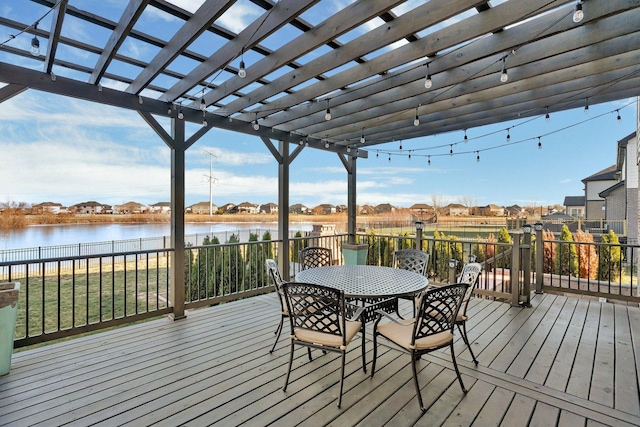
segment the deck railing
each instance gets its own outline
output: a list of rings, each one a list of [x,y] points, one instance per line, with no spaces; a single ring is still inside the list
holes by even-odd
[[[428,272],[431,283],[447,283],[453,281],[465,262],[475,260],[484,266],[477,292],[478,296],[506,301],[513,305],[527,306],[532,291],[574,293],[603,298],[640,302],[638,294],[638,268],[639,246],[616,243],[572,242],[553,239],[544,240],[540,229],[535,235],[515,231],[510,234],[511,242],[499,242],[489,239],[458,239],[452,236],[425,237],[418,241],[414,235],[356,234],[357,242],[368,246],[367,265],[391,266],[394,250],[419,247],[430,254]],[[15,343],[19,347],[167,314],[173,312],[170,265],[171,249],[149,249],[133,251],[0,262],[0,281],[20,281],[21,285]],[[270,240],[215,244],[205,238],[203,244],[185,249],[184,273],[185,279],[185,309],[191,309],[273,291],[264,267],[266,258],[276,258],[282,241]],[[343,264],[342,245],[349,240],[346,234],[316,236],[308,235],[289,239],[289,261],[281,264],[289,267],[288,276],[293,278],[300,269],[297,252],[304,247],[319,246],[331,248],[335,264]]]

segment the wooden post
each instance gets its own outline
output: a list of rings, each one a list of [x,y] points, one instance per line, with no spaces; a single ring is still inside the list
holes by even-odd
[[[511,303],[512,306],[520,306],[520,288],[519,283],[520,261],[520,232],[515,232],[511,234],[513,243],[512,250],[510,275],[511,291],[512,298]]]
[[[535,293],[538,294],[543,294],[544,262],[544,253],[543,230],[543,223],[536,223],[534,227],[536,235],[536,261],[535,282],[536,280]]]
[[[523,288],[522,293],[523,298],[522,302],[523,306],[530,307],[531,281],[531,235],[533,226],[529,224],[525,224],[523,227],[524,235],[524,244],[521,246],[522,250]]]

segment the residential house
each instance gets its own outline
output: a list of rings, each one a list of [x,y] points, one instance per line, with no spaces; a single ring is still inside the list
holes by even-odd
[[[563,203],[564,208],[566,213],[572,217],[580,219],[585,217],[585,204],[586,200],[585,196],[566,196]]]
[[[234,214],[239,212],[238,207],[238,206],[232,203],[227,203],[221,206],[220,206],[219,210],[223,213],[225,213]]]
[[[433,207],[427,204],[422,203],[418,203],[413,205],[409,208],[410,212],[416,215],[420,216],[425,213],[429,212],[433,212]]]
[[[358,212],[359,215],[371,215],[375,214],[375,209],[373,206],[369,205],[363,205],[359,207]]]
[[[450,204],[444,207],[444,213],[445,215],[454,216],[464,216],[469,215],[469,208],[461,204]]]
[[[157,213],[166,214],[170,213],[171,209],[171,205],[170,202],[158,202],[154,204],[149,206],[149,212],[152,213]]]
[[[49,202],[42,202],[44,203],[34,204],[32,207],[33,212],[37,214],[38,213],[45,213],[58,214],[68,212],[68,209],[64,207],[59,203]]]
[[[336,208],[334,205],[330,204],[321,204],[313,208],[313,213],[316,214],[329,214],[336,213]]]
[[[341,204],[336,206],[336,212],[347,212],[348,210],[348,209],[347,205]]]
[[[489,216],[501,216],[505,215],[505,211],[504,207],[493,204],[488,204],[490,205],[483,206],[481,210],[482,211],[482,215]]]
[[[521,217],[525,215],[526,214],[524,208],[516,204],[512,205],[505,208],[505,212],[507,216],[512,217]]]
[[[380,204],[376,206],[375,207],[375,212],[378,214],[390,213],[395,211],[396,209],[395,207],[388,203],[383,203],[385,204]]]
[[[278,205],[270,202],[271,203],[264,204],[260,206],[260,212],[264,214],[278,213]]]
[[[114,205],[114,212],[121,214],[138,214],[145,213],[149,212],[149,206],[133,201],[129,201],[121,205]]]
[[[617,151],[614,177],[618,179],[616,183],[598,193],[598,196],[604,200],[603,212],[607,227],[618,234],[626,234],[627,243],[637,243],[638,233],[638,178],[636,142],[636,131],[617,142]]]
[[[619,171],[617,170],[616,163],[582,180],[585,187],[585,217],[589,220],[597,220],[605,218],[605,199],[599,195],[600,193],[614,185],[618,182]]]
[[[239,213],[252,214],[258,214],[260,211],[260,205],[251,203],[249,202],[243,202],[236,206]]]
[[[310,209],[304,205],[300,204],[293,204],[295,205],[291,205],[289,209],[289,213],[294,214],[306,214],[310,213]]]
[[[74,212],[78,214],[98,214],[111,213],[113,208],[109,205],[99,203],[95,201],[88,201],[76,204],[70,207],[70,211]]]
[[[191,213],[198,214],[209,214],[210,207],[213,214],[217,213],[218,208],[215,204],[211,204],[207,201],[205,202],[199,202],[188,207],[187,207],[186,211]]]

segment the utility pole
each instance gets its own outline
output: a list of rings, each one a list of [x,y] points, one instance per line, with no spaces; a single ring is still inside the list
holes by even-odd
[[[212,186],[215,180],[216,181],[217,181],[217,177],[216,179],[212,174],[212,169],[213,157],[217,158],[217,157],[212,151],[205,149],[204,148],[205,153],[207,153],[210,157],[210,168],[209,175],[204,175],[206,176],[209,182],[209,216],[213,216],[212,190]]]

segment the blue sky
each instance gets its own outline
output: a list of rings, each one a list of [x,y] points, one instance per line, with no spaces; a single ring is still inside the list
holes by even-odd
[[[390,203],[404,208],[417,203],[430,203],[434,196],[446,202],[470,201],[475,204],[524,205],[561,204],[565,195],[583,195],[582,179],[615,163],[617,142],[636,130],[637,104],[634,98],[590,107],[587,115],[582,108],[552,114],[548,123],[543,116],[467,130],[468,142],[464,143],[463,131],[382,145],[371,149],[368,159],[358,160],[358,204]],[[49,201],[70,205],[89,200],[110,204],[120,204],[131,200],[150,204],[170,199],[170,151],[137,113],[29,90],[0,105],[0,141],[2,164],[0,176],[0,202],[24,202],[32,204]],[[247,201],[258,203],[277,202],[277,164],[259,137],[213,129],[187,151],[186,205],[209,199],[209,151],[215,154],[213,165],[213,200],[217,205]],[[290,202],[314,206],[321,203],[347,204],[346,171],[336,155],[306,148],[292,163]],[[38,15],[21,17],[28,9],[20,10],[18,0],[0,4],[0,15],[28,22]],[[228,26],[233,28],[242,13],[230,17]],[[497,148],[506,143],[507,128],[511,137],[511,145]],[[187,127],[188,135],[197,129],[196,125]],[[104,2],[121,6],[122,0]],[[169,120],[160,121],[168,130]],[[0,51],[0,62],[7,57]],[[65,70],[53,70],[63,76]],[[542,148],[537,149],[539,135]],[[0,33],[3,41],[8,34]],[[622,120],[617,122],[618,110]]]

